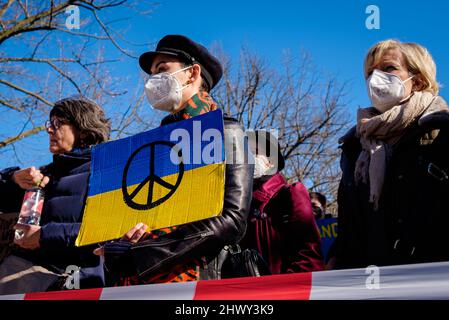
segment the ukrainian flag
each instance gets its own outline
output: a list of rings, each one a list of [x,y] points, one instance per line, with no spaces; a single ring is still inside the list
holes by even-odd
[[[102,144],[93,148],[89,187],[82,224],[75,245],[81,246],[119,238],[138,223],[143,222],[152,230],[173,226],[221,215],[224,200],[225,166],[223,114],[220,109],[193,118],[168,125],[127,138]]]

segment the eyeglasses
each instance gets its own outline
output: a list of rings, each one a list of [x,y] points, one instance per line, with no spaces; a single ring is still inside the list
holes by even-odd
[[[56,118],[52,118],[54,119],[48,120],[45,123],[46,130],[49,130],[50,128],[54,131],[59,129],[64,123],[58,119]]]

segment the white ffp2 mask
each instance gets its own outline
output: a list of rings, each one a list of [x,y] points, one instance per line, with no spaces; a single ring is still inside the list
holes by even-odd
[[[152,75],[145,84],[145,92],[148,100],[152,108],[169,112],[176,112],[180,108],[180,104],[182,97],[182,90],[186,88],[189,85],[182,86],[178,79],[174,75],[191,67],[189,66],[170,74],[165,72]]]
[[[274,165],[272,165],[267,157],[263,155],[255,155],[254,158],[255,162],[254,173],[254,179],[256,179],[266,175],[271,175],[275,173],[276,173],[276,171],[274,167]]]
[[[394,74],[381,71],[382,70],[375,69],[372,74],[368,77],[367,81],[367,85],[368,93],[373,105],[378,111],[382,113],[390,109],[405,99],[405,82],[413,78],[413,76],[403,81],[400,77]]]

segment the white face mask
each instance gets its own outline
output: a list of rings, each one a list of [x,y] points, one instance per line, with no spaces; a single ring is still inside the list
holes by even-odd
[[[255,162],[254,175],[254,179],[256,179],[266,175],[271,175],[275,173],[276,173],[276,171],[274,167],[274,165],[272,165],[267,157],[263,155],[255,155],[254,158]]]
[[[409,78],[404,81],[397,75],[385,72],[375,69],[372,73],[367,80],[368,93],[373,105],[376,109],[382,113],[388,110],[397,105],[406,98],[405,95],[405,82],[413,78],[413,76]]]
[[[183,87],[179,81],[174,75],[191,67],[189,66],[179,70],[171,74],[165,72],[153,75],[149,78],[145,85],[145,92],[148,100],[152,108],[169,112],[176,112],[180,108],[180,104],[182,97],[182,90],[186,88],[188,85]]]

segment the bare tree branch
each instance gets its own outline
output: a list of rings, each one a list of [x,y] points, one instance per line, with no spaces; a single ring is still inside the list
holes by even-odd
[[[291,181],[300,180],[308,187],[323,192],[332,202],[335,197],[339,179],[337,137],[345,131],[349,124],[349,118],[345,111],[345,104],[343,100],[347,88],[346,84],[339,84],[332,78],[326,77],[315,69],[308,54],[303,52],[299,57],[286,56],[283,65],[286,67],[282,70],[272,68],[259,57],[243,48],[237,70],[230,67],[233,66],[225,55],[217,49],[219,57],[225,66],[222,83],[218,85],[214,92],[214,96],[227,112],[234,116],[248,128],[253,129],[277,129],[282,153],[286,160],[285,177]]]
[[[12,144],[17,141],[24,138],[28,137],[37,133],[45,130],[45,127],[43,126],[38,126],[40,127],[35,127],[32,129],[26,131],[16,136],[8,138],[2,141],[0,141],[0,148],[2,148],[8,145]]]
[[[128,47],[122,47],[120,43],[127,44],[124,29],[112,28],[112,21],[116,27],[121,17],[105,23],[102,18],[107,16],[111,8],[124,8],[125,17],[133,17],[129,10],[143,14],[153,6],[147,5],[141,11],[142,1],[132,0],[60,0],[56,1],[18,0],[3,1],[0,5],[0,110],[3,114],[0,122],[3,121],[2,141],[0,147],[1,152],[21,151],[22,141],[26,141],[41,131],[34,123],[48,117],[48,106],[54,106],[52,102],[73,94],[79,94],[94,99],[102,105],[125,112],[119,119],[118,126],[114,130],[120,135],[132,133],[138,127],[145,127],[149,125],[142,109],[141,91],[126,102],[128,112],[116,104],[124,104],[118,99],[127,93],[123,86],[129,75],[112,76],[110,64],[134,56]],[[67,9],[70,5],[78,6],[80,10],[80,25],[82,30],[69,29],[66,25]],[[108,55],[104,58],[104,50],[110,43],[115,50],[108,50]],[[14,41],[11,46],[6,40]],[[5,145],[11,147],[4,150]],[[23,129],[17,128],[24,124]]]
[[[47,10],[43,11],[19,21],[13,26],[11,28],[7,29],[0,33],[0,45],[6,40],[22,33],[40,30],[51,30],[54,28],[52,25],[44,24],[41,26],[33,27],[34,24],[50,16],[57,15],[61,13],[60,12],[75,1],[70,0],[57,6],[52,6]]]
[[[11,109],[16,111],[21,112],[23,111],[23,109],[19,107],[17,107],[4,100],[0,99],[0,104],[1,104]]]
[[[3,17],[3,16],[8,9],[9,9],[12,4],[13,4],[14,0],[8,0],[8,2],[1,6],[0,11],[0,18]]]
[[[10,87],[16,90],[33,97],[46,104],[49,106],[53,106],[53,103],[47,100],[40,95],[36,93],[32,92],[21,87],[5,80],[0,79],[0,83]]]

